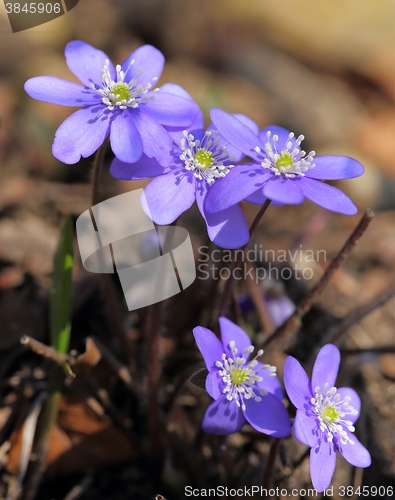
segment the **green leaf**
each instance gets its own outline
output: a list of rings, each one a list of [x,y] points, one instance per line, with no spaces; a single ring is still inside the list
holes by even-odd
[[[59,244],[56,252],[54,258],[52,281],[50,309],[50,335],[52,347],[61,353],[66,354],[69,348],[70,330],[71,300],[72,273],[73,261],[73,227],[71,218],[68,215],[62,230]]]

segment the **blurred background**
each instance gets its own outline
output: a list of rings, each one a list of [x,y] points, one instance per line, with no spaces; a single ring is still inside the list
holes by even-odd
[[[322,154],[350,155],[365,165],[365,173],[361,178],[335,183],[354,200],[360,211],[359,216],[349,217],[321,211],[308,201],[297,207],[271,207],[255,238],[267,248],[280,249],[291,245],[309,222],[310,236],[303,240],[304,249],[325,249],[329,259],[337,252],[365,209],[370,206],[376,213],[374,221],[346,264],[337,274],[322,298],[320,305],[335,317],[343,317],[355,308],[375,299],[394,285],[395,239],[394,225],[395,103],[395,3],[391,0],[80,0],[79,4],[66,15],[47,24],[12,35],[3,3],[0,9],[0,355],[4,363],[0,368],[3,390],[18,369],[18,385],[23,378],[23,365],[36,382],[41,374],[31,375],[31,360],[18,364],[21,351],[19,339],[24,333],[46,341],[46,308],[53,254],[58,240],[60,223],[67,213],[76,217],[89,207],[91,157],[75,165],[63,165],[52,156],[51,147],[55,130],[73,110],[33,100],[23,92],[23,83],[33,76],[52,75],[71,80],[76,79],[67,69],[63,53],[66,43],[74,39],[81,39],[106,52],[114,63],[122,62],[136,47],[149,42],[164,53],[167,63],[159,85],[171,81],[183,86],[200,105],[209,123],[209,110],[214,107],[248,115],[262,128],[270,124],[280,125],[306,137],[304,148]],[[350,362],[351,373],[362,363],[358,379],[363,386],[369,414],[369,443],[375,442],[375,469],[366,472],[371,484],[387,483],[394,457],[392,408],[395,401],[395,356],[389,353],[380,356],[367,354]],[[390,303],[351,328],[347,347],[364,349],[393,342],[394,306]],[[10,466],[8,449],[1,443],[17,442],[15,421],[20,414],[19,399],[5,391],[0,410],[0,463],[5,476],[2,485],[6,492],[9,479],[18,469],[18,457],[14,456]],[[196,245],[204,241],[204,227],[197,210],[184,215],[181,224],[190,231]],[[103,183],[106,198],[144,184],[115,181],[105,174]],[[148,498],[153,491],[144,483],[141,493],[125,487],[125,496],[101,496],[94,490],[81,498]],[[135,469],[122,469],[124,484],[144,482]],[[80,472],[97,466],[83,463],[79,468],[58,466],[54,473]],[[88,296],[83,269],[77,265],[76,279]],[[258,207],[245,204],[245,213],[250,220]],[[177,349],[170,338],[164,348],[164,353]],[[127,449],[122,451],[126,460],[132,460],[133,451]],[[168,463],[170,477],[177,473],[177,466]],[[119,458],[101,461],[99,465],[113,465]],[[134,340],[139,338],[138,329],[131,332]],[[82,321],[75,330],[88,328]],[[53,487],[53,498],[61,498]],[[317,279],[323,271],[317,266]]]

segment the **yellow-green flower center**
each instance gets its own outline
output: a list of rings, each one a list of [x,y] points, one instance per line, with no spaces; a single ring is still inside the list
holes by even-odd
[[[200,166],[199,168],[202,170],[205,170],[211,166],[213,162],[213,154],[212,152],[202,148],[198,149],[198,150],[195,155],[195,159],[199,162]]]
[[[279,170],[282,167],[286,168],[288,167],[292,167],[294,163],[294,159],[291,153],[287,152],[282,152],[276,162],[276,166]]]
[[[126,101],[130,98],[131,94],[131,93],[130,89],[127,83],[120,82],[118,83],[117,83],[113,86],[112,91],[113,94],[119,96],[113,100],[116,102]]]
[[[340,416],[340,412],[335,408],[331,406],[329,406],[324,408],[321,414],[322,417],[325,421],[330,422],[334,422],[338,420]]]
[[[246,369],[238,368],[233,371],[231,375],[232,382],[235,384],[242,384],[247,380],[248,376],[248,372]]]

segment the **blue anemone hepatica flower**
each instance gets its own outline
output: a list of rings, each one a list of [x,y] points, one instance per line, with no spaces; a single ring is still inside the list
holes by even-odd
[[[335,384],[340,362],[340,353],[337,347],[331,344],[327,344],[318,353],[313,369],[311,382],[298,361],[291,356],[286,359],[284,367],[284,382],[287,393],[291,401],[297,409],[293,430],[295,437],[304,444],[311,448],[310,459],[310,473],[313,486],[318,492],[322,492],[329,487],[336,465],[336,452],[340,453],[349,463],[357,467],[368,467],[371,462],[370,454],[354,435],[354,425],[360,414],[361,399],[352,388],[336,388]]]
[[[258,135],[233,116],[219,109],[212,109],[211,114],[213,124],[222,136],[252,159],[254,163],[248,163],[235,168],[228,177],[215,185],[206,201],[207,212],[214,213],[227,208],[243,200],[261,204],[268,198],[277,204],[299,204],[306,198],[331,211],[352,215],[357,214],[357,208],[350,199],[340,190],[321,181],[355,178],[363,174],[365,168],[357,161],[347,156],[326,156],[316,157],[314,151],[307,153],[300,148],[304,136],[295,137],[295,135],[282,127],[270,126],[262,130]]]
[[[276,374],[275,367],[259,362],[257,358],[262,355],[263,351],[258,351],[256,357],[249,359],[254,349],[249,337],[242,329],[222,316],[219,320],[222,340],[221,342],[213,332],[203,327],[196,327],[193,331],[197,345],[203,357],[209,371],[206,381],[206,390],[214,400],[207,409],[203,420],[202,427],[205,432],[220,435],[227,435],[238,432],[247,422],[258,431],[276,437],[284,437],[290,434],[290,421],[285,407],[281,400],[283,394],[281,386]]]
[[[156,224],[166,225],[171,223],[192,206],[195,201],[205,221],[209,237],[218,246],[226,248],[239,248],[249,241],[248,225],[241,209],[237,204],[215,214],[206,212],[205,201],[208,194],[217,181],[227,176],[237,162],[244,157],[242,153],[224,140],[211,125],[205,132],[203,114],[199,112],[193,124],[184,130],[177,127],[167,127],[174,141],[174,148],[172,152],[172,161],[168,167],[162,167],[158,160],[147,158],[144,154],[138,162],[131,164],[126,164],[118,159],[114,160],[109,171],[117,179],[134,180],[155,177],[144,190],[143,206]],[[189,94],[175,84],[167,84],[162,89],[190,98]],[[255,124],[244,115],[235,115],[245,124],[258,130]]]
[[[172,148],[172,140],[164,126],[189,126],[198,112],[198,107],[194,102],[179,95],[169,94],[153,87],[161,75],[164,64],[164,56],[160,51],[149,45],[142,46],[135,51],[120,65],[114,66],[105,53],[82,41],[71,41],[65,48],[66,63],[73,74],[79,79],[82,85],[51,76],[40,76],[29,79],[25,84],[25,90],[32,98],[64,106],[78,106],[83,107],[65,120],[56,132],[53,148],[53,155],[64,163],[72,164],[94,153],[109,135],[114,154],[124,162],[134,162],[140,159],[143,153],[149,157],[159,158],[163,161],[170,161],[170,152]]]

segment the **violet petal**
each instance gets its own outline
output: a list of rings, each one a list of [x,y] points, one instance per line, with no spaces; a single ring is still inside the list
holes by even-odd
[[[258,402],[253,398],[243,400],[246,406],[245,417],[248,422],[258,431],[278,438],[288,436],[290,433],[290,422],[288,414],[284,405],[277,397],[269,393],[262,397],[262,401]]]
[[[110,122],[109,115],[106,111],[100,112],[95,105],[77,110],[65,120],[56,131],[54,142],[52,148],[53,155],[62,162],[68,164],[75,164],[80,160],[81,156],[85,158],[93,154],[103,143],[109,134],[110,128]]]
[[[79,84],[55,77],[49,76],[41,76],[28,79],[24,85],[25,91],[33,98],[42,101],[65,106],[87,106],[101,103],[101,97],[94,90],[86,88]]]
[[[265,170],[255,163],[248,163],[235,166],[225,178],[217,180],[212,187],[206,198],[205,208],[208,213],[215,213],[226,209],[240,202],[263,186],[266,181],[273,175],[271,171]]]
[[[284,367],[284,372],[283,376],[285,388],[289,398],[296,408],[301,409],[309,407],[311,398],[313,397],[310,381],[305,371],[297,360],[290,356],[285,360]]]
[[[210,330],[204,327],[198,326],[193,329],[193,334],[195,338],[196,343],[201,353],[206,364],[207,369],[210,371],[214,369],[216,370],[216,361],[222,361],[223,347],[221,342],[215,334]]]
[[[313,369],[312,376],[312,382],[311,384],[313,392],[317,386],[322,390],[324,389],[324,385],[328,383],[327,390],[328,390],[335,385],[340,363],[340,352],[338,348],[331,344],[327,344],[321,348],[316,358]]]
[[[304,177],[299,183],[300,188],[306,197],[315,203],[329,210],[347,215],[354,215],[358,212],[357,208],[348,196],[347,196],[340,190],[330,185],[317,180],[306,177]]]
[[[364,166],[356,160],[352,158],[345,156],[328,155],[328,156],[315,157],[313,162],[315,167],[305,172],[305,176],[313,179],[330,180],[346,179],[358,177],[364,173]]]
[[[111,123],[111,134],[110,139],[111,143],[111,147],[116,157],[120,160],[126,163],[133,163],[139,160],[143,153],[143,143],[140,134],[135,125],[132,114],[129,110],[125,110],[114,113],[114,117]]]
[[[315,447],[317,443],[318,439],[317,431],[319,428],[319,422],[317,416],[310,411],[302,409],[297,409],[296,416],[294,422],[293,429],[295,438],[304,444],[310,447]]]
[[[311,449],[310,456],[310,473],[313,486],[318,492],[322,492],[329,487],[336,467],[336,451],[333,443],[328,442],[325,438],[321,437],[315,447]]]
[[[70,70],[85,86],[90,87],[92,83],[101,88],[102,87],[101,72],[105,65],[106,60],[109,60],[108,56],[102,51],[93,47],[89,44],[82,41],[76,40],[68,43],[65,48],[65,54],[67,66]],[[115,69],[111,61],[109,61],[109,70],[113,81],[116,77]]]
[[[170,224],[176,220],[180,215],[191,207],[195,200],[195,188],[193,178],[182,171],[173,171],[153,179],[144,190],[146,201],[142,201],[144,209],[145,202],[148,206],[148,213],[151,214],[152,219],[156,224],[163,225]]]
[[[240,327],[228,319],[224,317],[220,317],[219,320],[222,342],[225,351],[228,357],[233,357],[232,351],[229,347],[230,342],[234,342],[240,356],[244,356],[244,350],[252,345],[251,339],[245,331]]]
[[[301,184],[299,180],[290,179],[282,175],[277,176],[273,175],[271,179],[263,186],[263,195],[270,199],[281,203],[292,204],[300,204],[304,199],[304,195],[301,189]]]
[[[225,395],[211,404],[206,411],[202,424],[203,431],[211,434],[222,435],[229,435],[238,432],[245,424],[246,420],[241,409],[236,405],[235,401],[228,401]]]

